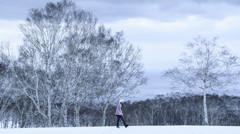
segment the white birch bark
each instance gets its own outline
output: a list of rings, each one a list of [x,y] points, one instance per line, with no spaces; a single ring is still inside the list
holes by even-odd
[[[81,106],[77,103],[74,109],[74,114],[75,112],[74,117],[75,125],[76,127],[80,127],[80,112],[79,114],[80,108]]]
[[[203,100],[204,114],[204,125],[209,125],[208,120],[208,114],[207,107],[206,94],[206,90],[204,90],[203,95]]]
[[[108,108],[109,104],[108,102],[104,108],[103,112],[103,116],[102,120],[103,118],[102,125],[103,126],[105,126],[106,122],[106,112]]]

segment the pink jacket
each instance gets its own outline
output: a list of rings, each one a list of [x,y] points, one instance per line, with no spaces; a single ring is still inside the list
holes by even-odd
[[[121,108],[122,106],[120,102],[117,106],[116,111],[116,115],[123,115]]]

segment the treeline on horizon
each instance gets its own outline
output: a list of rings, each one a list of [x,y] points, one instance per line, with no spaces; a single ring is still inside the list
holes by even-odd
[[[157,95],[154,99],[150,99],[132,102],[128,101],[123,104],[122,108],[124,117],[126,122],[131,126],[154,125],[204,125],[202,105],[203,98],[202,95],[195,95],[187,93],[177,93],[179,92],[162,95]],[[11,97],[11,94],[9,94],[0,98],[0,107],[5,108],[5,112],[1,114],[1,128],[26,128],[43,127],[47,127],[47,120],[42,117],[38,112],[31,100],[25,95],[20,96],[15,98]],[[225,94],[220,96],[216,94],[207,94],[208,104],[208,113],[209,125],[216,126],[240,126],[239,106],[240,108],[240,97],[236,96],[230,96]],[[80,115],[80,126],[83,127],[87,126],[89,127],[102,125],[102,112],[98,104],[90,101],[84,104],[79,111]],[[115,112],[117,103],[110,104],[110,105],[106,115],[106,126],[116,126],[116,121]],[[56,109],[52,116],[52,127],[61,127],[61,122],[59,122],[60,113],[56,110],[60,108],[61,104],[57,103],[52,104]],[[74,121],[74,104],[70,100],[67,114],[68,118],[68,127],[76,127]]]

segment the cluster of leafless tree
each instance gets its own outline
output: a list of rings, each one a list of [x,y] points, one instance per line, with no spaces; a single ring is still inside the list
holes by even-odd
[[[26,110],[34,110],[34,112],[27,112],[29,117],[41,116],[41,124],[48,127],[55,126],[68,126],[68,109],[74,105],[74,126],[80,126],[80,110],[83,105],[90,100],[97,102],[101,108],[102,114],[102,125],[105,125],[106,114],[109,104],[116,101],[121,97],[125,97],[136,93],[136,87],[146,84],[147,79],[143,71],[143,65],[141,62],[141,53],[140,49],[135,47],[124,39],[123,32],[117,32],[113,35],[110,30],[101,25],[97,24],[97,18],[90,13],[77,8],[76,4],[70,0],[63,0],[56,3],[48,2],[44,8],[30,9],[29,14],[24,23],[20,24],[20,29],[24,37],[24,41],[23,45],[19,47],[19,56],[15,59],[11,58],[11,54],[8,53],[7,49],[2,49],[0,66],[1,68],[1,80],[0,87],[3,92],[1,92],[2,105],[1,116],[8,104],[17,103],[16,107],[25,115]],[[21,101],[24,97],[27,101]],[[23,122],[20,126],[25,126]]]
[[[205,124],[203,107],[202,103],[203,99],[203,95],[198,95],[179,93],[173,93],[165,95],[157,95],[154,99],[150,99],[143,101],[139,101],[131,102],[129,101],[124,103],[122,108],[126,122],[130,125],[138,126],[145,125],[203,125]],[[23,94],[24,95],[13,98],[9,95],[1,98],[1,102],[0,108],[5,110],[1,115],[1,122],[2,128],[7,127],[13,127],[11,128],[19,127],[23,128],[38,127],[44,127],[48,126],[47,121],[38,111],[31,100],[27,96]],[[209,125],[240,126],[240,97],[224,95],[219,96],[215,94],[207,94],[206,96],[210,103],[208,103],[208,115]],[[97,103],[91,103],[90,101],[85,103],[87,104],[82,106],[79,112],[80,116],[79,121],[80,126],[102,126],[102,118],[101,116],[103,113]],[[68,116],[67,122],[67,126],[70,127],[76,126],[75,121],[75,108],[76,103],[72,102],[68,102],[67,116]],[[106,126],[116,126],[116,117],[114,114],[116,109],[116,105],[110,103],[107,111],[106,122]],[[52,126],[57,127],[59,126],[60,116],[60,112],[55,112],[52,117]],[[60,109],[62,104],[61,103],[57,103],[52,105],[52,106]],[[9,103],[2,103],[3,102],[11,102]]]

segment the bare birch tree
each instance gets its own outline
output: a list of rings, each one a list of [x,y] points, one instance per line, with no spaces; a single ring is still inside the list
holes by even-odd
[[[76,10],[73,14],[69,14],[70,21],[68,21],[68,26],[66,30],[68,36],[63,40],[63,47],[61,55],[56,60],[58,64],[58,69],[57,67],[58,73],[61,69],[61,79],[59,82],[59,89],[62,94],[62,104],[60,112],[61,117],[63,115],[64,122],[64,126],[67,127],[67,101],[71,100],[75,100],[75,114],[76,112],[75,120],[76,126],[80,126],[79,121],[79,111],[80,107],[79,103],[82,99],[86,97],[86,92],[91,90],[84,88],[88,81],[84,81],[84,77],[89,77],[90,74],[86,73],[86,71],[89,71],[89,66],[91,66],[92,59],[91,55],[92,51],[92,47],[89,42],[89,36],[95,31],[95,27],[97,20],[91,13],[80,10]],[[62,118],[60,118],[60,123]]]
[[[95,72],[96,70],[95,84],[96,96],[98,103],[99,103],[103,113],[102,122],[102,126],[105,126],[106,118],[106,111],[108,108],[109,104],[114,102],[121,97],[128,97],[136,93],[136,87],[146,84],[147,80],[146,76],[144,76],[143,65],[140,61],[141,59],[140,50],[135,48],[131,44],[127,43],[123,37],[123,32],[118,32],[112,37],[110,30],[105,29],[104,26],[100,26],[98,30],[97,42],[98,46],[98,51],[99,59],[96,63],[96,67]]]
[[[59,59],[60,61],[58,70],[62,70],[61,78],[60,83],[59,85],[62,90],[61,91],[63,96],[62,97],[63,101],[62,102],[62,108],[61,112],[64,111],[64,123],[66,127],[67,120],[66,116],[67,116],[66,110],[67,112],[67,101],[70,100],[74,101],[75,107],[75,123],[78,128],[80,126],[79,122],[79,112],[82,101],[86,100],[88,93],[89,95],[91,91],[90,84],[92,79],[91,78],[91,69],[94,61],[92,47],[88,42],[87,36],[91,33],[87,30],[90,33],[84,33],[87,35],[80,35],[76,33],[72,36],[66,40],[67,44],[65,48],[66,51],[63,54]],[[94,24],[94,22],[90,23],[88,24]]]
[[[178,89],[186,91],[186,90],[192,92],[192,90],[198,90],[200,89],[203,96],[204,120],[204,124],[208,126],[208,117],[207,106],[206,93],[208,90],[217,91],[221,89],[225,89],[229,87],[233,87],[233,86],[238,84],[237,78],[238,78],[240,73],[239,58],[231,53],[226,47],[220,46],[216,44],[217,37],[209,41],[204,38],[197,37],[194,42],[190,42],[184,46],[190,51],[183,53],[183,58],[180,59],[180,64],[178,67],[168,70],[163,73],[163,76],[171,79],[172,81],[171,85],[173,89]]]
[[[21,47],[20,51],[20,55],[24,61],[22,65],[26,66],[30,66],[33,70],[35,78],[35,86],[30,85],[27,81],[23,79],[19,79],[20,83],[26,87],[31,90],[29,91],[25,90],[24,91],[32,100],[37,108],[38,107],[39,111],[44,117],[48,119],[48,126],[51,127],[52,121],[51,122],[52,108],[52,98],[51,98],[53,91],[53,74],[56,69],[56,62],[60,55],[62,51],[64,43],[64,39],[69,36],[68,33],[69,28],[72,22],[75,18],[72,17],[79,14],[75,13],[77,12],[76,5],[72,1],[68,0],[63,0],[55,4],[50,2],[46,4],[45,8],[37,9],[29,9],[29,15],[27,18],[25,23],[20,25],[20,28],[24,36],[24,46]],[[44,85],[45,86],[41,88],[47,97],[47,115],[41,111],[38,101],[39,81],[38,74],[36,70],[41,70],[44,72],[42,78]],[[32,89],[36,94],[29,94]]]

